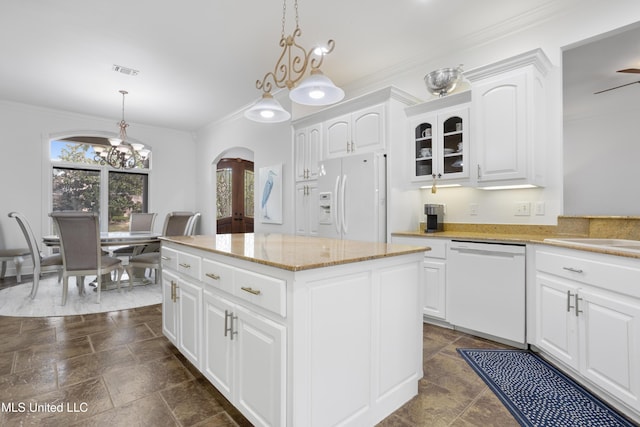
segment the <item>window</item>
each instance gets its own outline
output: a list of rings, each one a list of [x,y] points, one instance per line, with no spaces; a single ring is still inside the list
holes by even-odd
[[[102,165],[94,146],[108,148],[109,144],[106,138],[94,137],[73,137],[60,140],[51,140],[50,145],[50,158],[52,167],[51,194],[51,211],[73,210],[99,213],[102,231],[128,231],[130,214],[134,212],[148,212],[148,187],[149,157],[139,162],[134,168],[127,170],[115,169],[107,165]]]

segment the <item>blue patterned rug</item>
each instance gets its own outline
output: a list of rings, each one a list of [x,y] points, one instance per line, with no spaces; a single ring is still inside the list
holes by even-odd
[[[457,349],[461,355],[478,374],[498,397],[522,426],[549,427],[591,426],[599,427],[636,426],[622,417],[564,374],[531,352],[522,350]]]

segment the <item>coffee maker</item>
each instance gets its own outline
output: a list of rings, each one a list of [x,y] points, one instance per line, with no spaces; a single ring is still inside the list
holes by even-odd
[[[426,233],[439,231],[443,231],[444,206],[439,204],[424,204],[424,211],[426,218],[425,231]]]

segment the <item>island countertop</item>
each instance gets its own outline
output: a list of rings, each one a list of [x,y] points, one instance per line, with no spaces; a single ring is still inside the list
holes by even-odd
[[[194,248],[291,271],[296,271],[327,267],[336,265],[423,252],[430,249],[425,247],[394,244],[367,242],[281,234],[265,233],[246,233],[244,234],[230,234],[162,237],[161,240],[172,242]]]

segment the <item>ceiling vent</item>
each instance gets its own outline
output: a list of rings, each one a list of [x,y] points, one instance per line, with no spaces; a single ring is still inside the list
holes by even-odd
[[[114,64],[112,68],[113,71],[128,75],[135,76],[139,74],[139,70],[137,70],[130,68]]]

